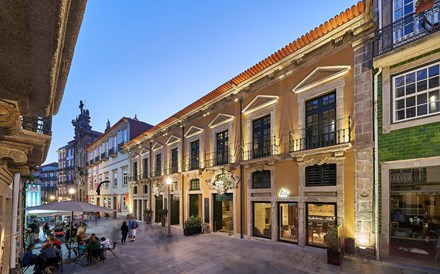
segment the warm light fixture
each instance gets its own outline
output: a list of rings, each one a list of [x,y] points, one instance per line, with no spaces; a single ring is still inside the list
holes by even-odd
[[[73,188],[69,188],[68,192],[70,193],[68,194],[75,194],[76,190]]]
[[[290,193],[290,191],[284,188],[282,188],[279,193],[279,197],[283,198],[288,197],[289,197]]]
[[[167,178],[166,180],[166,184],[169,185],[173,184],[172,183],[172,179],[171,178]]]

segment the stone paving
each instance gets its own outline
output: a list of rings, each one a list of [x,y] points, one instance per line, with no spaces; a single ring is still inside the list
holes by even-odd
[[[341,267],[326,264],[326,251],[322,249],[300,246],[285,243],[268,241],[264,239],[240,239],[234,236],[218,233],[201,234],[185,237],[180,226],[172,227],[173,238],[167,237],[167,228],[156,224],[150,226],[140,222],[136,241],[121,246],[119,242],[120,237],[119,229],[123,219],[115,220],[101,220],[97,223],[90,223],[87,233],[96,233],[98,237],[105,237],[118,241],[115,252],[117,257],[110,253],[107,254],[107,259],[103,262],[95,262],[90,266],[84,267],[65,261],[63,269],[65,274],[76,273],[162,273],[166,274],[183,273],[266,273],[342,273],[351,274],[362,273],[393,274],[440,273],[440,267],[413,264],[406,261],[401,262],[388,260],[384,261],[369,260],[355,256],[346,256]]]

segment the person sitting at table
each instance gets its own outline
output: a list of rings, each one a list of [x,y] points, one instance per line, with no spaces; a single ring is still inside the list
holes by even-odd
[[[96,234],[91,234],[90,239],[89,237],[87,245],[89,253],[92,259],[93,258],[98,258],[98,257],[102,259],[102,254],[101,245],[98,241],[95,235]]]
[[[38,255],[37,255],[33,253],[33,249],[35,249],[35,244],[30,244],[26,250],[22,258],[22,267],[30,266],[33,265],[37,264],[38,260]]]
[[[111,244],[109,240],[104,237],[100,238],[100,243],[103,249],[109,249]]]
[[[54,267],[58,267],[59,258],[58,251],[54,244],[53,240],[49,240],[48,242],[48,246],[44,249],[42,249],[41,254],[41,255],[44,259],[43,266],[45,272],[49,274],[52,274],[52,268]]]
[[[59,250],[61,250],[62,242],[56,238],[52,235],[49,235],[48,238],[49,239],[45,242],[41,248],[41,250],[48,248],[50,245],[50,241],[52,241],[53,245]]]

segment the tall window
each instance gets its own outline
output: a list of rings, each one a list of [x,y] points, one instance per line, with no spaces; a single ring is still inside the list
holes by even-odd
[[[161,154],[156,154],[156,163],[155,176],[159,176],[161,175],[162,167],[162,163]]]
[[[124,170],[123,173],[123,186],[127,186],[128,184],[128,174],[127,170]]]
[[[217,133],[216,160],[216,165],[223,165],[228,163],[228,131],[222,131],[224,132]]]
[[[337,182],[336,177],[336,164],[325,164],[321,165],[315,165],[306,167],[305,172],[306,170],[306,186],[335,186]]]
[[[134,162],[133,163],[133,180],[137,180],[138,178],[138,170],[137,161],[136,161]]]
[[[266,116],[253,121],[253,139],[252,148],[253,146],[252,155],[252,159],[271,156],[271,151],[270,120],[270,115]]]
[[[190,147],[191,151],[190,166],[191,170],[200,168],[199,167],[199,156],[200,152],[199,147],[199,140],[198,140],[191,142]]]
[[[145,158],[143,161],[143,178],[148,178],[149,176],[148,177],[149,163],[148,158]]]
[[[171,192],[172,190],[173,192],[178,190],[178,182],[176,181],[174,182],[172,182],[171,188]]]
[[[178,150],[179,149],[175,148],[171,150],[171,172],[173,173],[177,173],[178,171]]]
[[[437,64],[427,66],[393,77],[394,111],[394,121],[397,122],[440,113],[440,104],[439,69],[440,63],[435,63]]]
[[[117,173],[115,170],[113,173],[113,187],[116,188],[117,186]]]
[[[137,186],[133,186],[133,194],[137,194]]]
[[[194,179],[190,180],[190,190],[200,190],[200,180],[198,179]]]
[[[306,147],[309,149],[327,146],[335,144],[336,138],[335,132],[336,132],[336,93],[332,93],[307,101],[306,104]]]
[[[148,185],[143,185],[143,194],[148,194]]]
[[[268,170],[264,170],[262,171],[257,171],[252,174],[252,188],[254,189],[271,188],[271,184],[270,171]]]
[[[272,212],[271,207],[271,203],[269,202],[254,202],[253,205],[253,235],[258,237],[271,238],[272,218],[271,216]]]

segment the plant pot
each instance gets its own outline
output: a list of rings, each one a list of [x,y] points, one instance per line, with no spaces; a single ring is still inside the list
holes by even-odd
[[[184,234],[185,236],[189,236],[194,234],[198,234],[201,233],[201,227],[192,227],[190,228],[184,228]]]
[[[167,218],[163,217],[161,219],[161,223],[162,227],[165,227],[166,219]]]
[[[427,1],[426,1],[420,4],[416,7],[416,14],[419,14],[432,7],[433,7],[435,0],[429,0]]]
[[[336,251],[332,249],[327,249],[327,263],[330,264],[340,266],[342,262],[342,255],[340,251]]]

